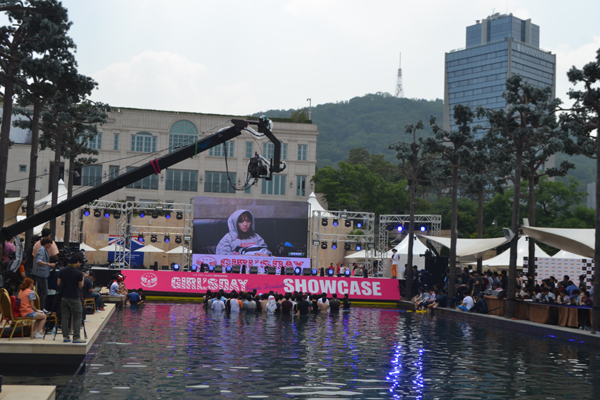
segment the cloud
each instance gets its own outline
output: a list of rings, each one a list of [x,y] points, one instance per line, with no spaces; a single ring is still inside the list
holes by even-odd
[[[559,44],[555,49],[550,50],[557,55],[557,87],[556,96],[567,102],[568,98],[566,93],[573,85],[567,80],[566,75],[569,69],[574,66],[580,69],[586,64],[595,60],[597,51],[600,47],[600,36],[595,36],[592,41],[575,48],[563,43]]]

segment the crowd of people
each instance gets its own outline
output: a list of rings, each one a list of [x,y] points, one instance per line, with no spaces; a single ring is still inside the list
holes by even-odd
[[[345,310],[350,310],[351,304],[347,294],[340,300],[335,293],[328,297],[327,293],[317,294],[312,294],[300,292],[288,292],[284,295],[272,291],[268,293],[259,293],[255,290],[251,292],[241,292],[233,291],[228,293],[221,290],[217,292],[213,292],[209,290],[203,298],[203,303],[207,308],[218,312],[225,311],[233,313],[245,312],[250,313],[261,313],[304,316],[303,315],[323,313],[339,313],[340,309]]]

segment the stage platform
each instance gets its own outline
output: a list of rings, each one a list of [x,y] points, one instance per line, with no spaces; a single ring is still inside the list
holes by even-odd
[[[88,322],[85,323],[88,338],[86,344],[63,343],[63,338],[60,333],[56,335],[56,340],[52,340],[54,336],[50,333],[46,334],[45,339],[33,339],[29,336],[22,338],[16,335],[10,340],[7,338],[0,338],[0,359],[3,361],[0,364],[0,370],[17,366],[34,364],[39,365],[68,366],[78,366],[89,351],[102,330],[114,312],[116,306],[113,304],[105,304],[105,311],[91,315],[87,315]],[[82,328],[81,333],[82,338],[85,336]]]
[[[297,275],[214,273],[125,269],[120,272],[126,277],[125,283],[128,289],[142,288],[147,296],[178,297],[187,297],[202,296],[209,290],[213,292],[221,290],[229,292],[234,290],[248,292],[255,290],[259,293],[267,293],[271,291],[282,294],[288,292],[301,291],[305,293],[317,294],[326,293],[330,298],[334,293],[341,299],[346,293],[352,301],[370,303],[395,303],[401,300],[398,280],[386,278],[340,277],[328,277]]]
[[[31,400],[54,400],[56,397],[56,386],[34,385],[3,385],[0,395],[0,400],[20,400],[24,399]]]

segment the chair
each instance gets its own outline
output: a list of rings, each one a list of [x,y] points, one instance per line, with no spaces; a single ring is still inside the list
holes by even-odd
[[[4,324],[0,333],[0,337],[2,336],[5,328],[7,324],[14,325],[10,336],[9,341],[11,340],[17,327],[20,326],[22,327],[21,333],[21,337],[25,337],[23,333],[26,326],[30,326],[30,336],[33,341],[33,331],[34,317],[14,317],[11,303],[10,299],[6,290],[2,289],[0,293],[0,310],[2,314],[2,320],[4,320]]]
[[[91,297],[93,298],[84,298],[84,303],[83,301],[84,309],[86,305],[91,304],[94,310],[95,313],[96,309],[96,305],[95,298]]]
[[[46,316],[46,322],[50,321],[54,321],[56,329],[58,330],[60,326],[59,326],[56,312],[52,312],[51,314]],[[36,297],[34,301],[34,305],[36,309],[40,310],[40,299],[36,292],[34,291]],[[44,336],[45,338],[46,331],[44,328]]]

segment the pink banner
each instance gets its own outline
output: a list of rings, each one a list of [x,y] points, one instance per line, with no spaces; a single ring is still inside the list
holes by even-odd
[[[193,254],[193,264],[197,265],[199,270],[200,264],[204,263],[210,265],[222,265],[224,269],[228,266],[239,265],[246,265],[247,267],[254,266],[258,267],[258,273],[264,273],[266,267],[271,266],[276,268],[277,274],[280,274],[281,267],[288,268],[294,268],[298,267],[303,268],[310,268],[310,259],[308,258],[265,257],[257,256],[235,255],[198,254]]]
[[[271,291],[281,293],[299,291],[308,292],[312,294],[327,293],[330,297],[334,292],[340,297],[347,293],[351,299],[364,300],[379,300],[396,301],[401,299],[398,287],[398,280],[392,279],[370,278],[342,278],[332,277],[248,274],[195,273],[187,272],[140,270],[132,270],[126,269],[121,271],[126,278],[125,284],[129,288],[142,288],[147,291],[152,292],[185,293],[204,293],[208,290],[215,291],[222,289],[226,291],[251,291],[256,289],[259,294]]]

